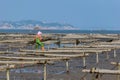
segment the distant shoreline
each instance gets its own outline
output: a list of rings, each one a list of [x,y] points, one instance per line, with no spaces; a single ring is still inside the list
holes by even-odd
[[[60,33],[67,34],[72,34],[70,33],[74,34],[72,33],[79,34],[120,34],[120,30],[35,30],[21,29],[0,29],[0,33],[18,33],[31,34],[35,34],[39,31],[41,31],[46,34],[47,33],[51,33],[49,34],[54,33],[52,34],[57,33],[62,34]]]

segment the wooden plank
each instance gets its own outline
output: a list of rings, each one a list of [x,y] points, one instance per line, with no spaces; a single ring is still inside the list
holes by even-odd
[[[52,44],[57,42],[59,41],[54,40],[51,40],[43,42],[45,44]]]
[[[55,57],[53,56],[58,57],[84,57],[89,55],[87,54],[67,54],[69,55],[63,54],[44,54],[44,56],[50,56]]]
[[[97,42],[94,44],[99,45],[120,45],[120,42]]]
[[[23,48],[27,45],[8,45],[9,48]]]
[[[10,65],[6,66],[8,65],[2,65],[0,66],[0,70],[6,68],[14,68],[16,66],[12,64]]]
[[[67,46],[65,44],[64,48],[91,48],[91,46],[89,45],[83,45],[73,46],[75,45]],[[96,48],[97,48],[97,47],[96,46]]]
[[[106,38],[105,39],[109,38],[107,39],[111,38],[110,39],[112,38],[113,39],[118,39],[118,36],[111,34],[113,35],[104,34],[106,35],[100,34],[93,34],[89,36],[93,38],[98,38],[102,39]]]
[[[48,59],[51,60],[49,59],[53,60],[58,59],[62,59],[70,57],[77,57],[88,56],[87,52],[85,55],[81,54],[63,54],[49,53],[51,54],[46,53],[42,54],[44,53],[38,53],[37,51],[37,54],[32,52],[33,53],[21,52],[17,52],[7,51],[9,52],[5,51],[0,51],[1,54],[10,54],[23,55],[35,55],[39,56],[37,55],[41,56],[39,55],[46,56],[56,56],[55,58],[51,57],[53,58],[46,57],[42,58],[44,57],[37,58],[33,57],[10,57],[4,56],[0,56],[1,59],[5,58],[9,58],[20,59],[26,59],[39,60],[46,60]],[[63,57],[61,58],[56,58],[58,56],[59,57]]]
[[[66,57],[69,57],[67,56],[63,55],[65,56],[55,57],[36,57],[38,58],[34,57],[12,57],[4,56],[0,56],[0,59],[15,59],[28,60],[60,60],[64,59],[62,60],[66,59],[70,59]],[[78,55],[81,56],[83,55]],[[76,56],[78,56],[77,54]],[[72,55],[71,56],[72,58]]]
[[[81,53],[85,52],[90,53],[94,53],[99,52],[99,53],[104,51],[102,50],[50,50],[46,51],[36,50],[32,50],[24,49],[20,49],[21,52],[30,52],[43,53]]]
[[[60,44],[75,44],[76,43],[75,39],[74,41],[70,41],[66,40],[68,41],[61,41]]]
[[[115,49],[116,48],[117,49],[118,48],[119,50],[120,46],[120,45],[99,45],[101,44],[97,45],[91,44],[93,45],[85,45],[81,46],[81,45],[76,46],[76,49],[77,48],[91,48],[89,47],[96,48],[106,48]],[[75,47],[75,46],[71,46],[71,47]],[[67,45],[66,47],[68,47]]]
[[[34,64],[41,63],[39,61],[0,61],[0,64]]]
[[[120,70],[115,70],[103,69],[83,69],[82,72],[94,73],[105,74],[120,75]]]
[[[59,38],[62,39],[88,39],[90,37],[88,35],[84,35],[72,34],[67,34],[66,36]]]
[[[24,40],[2,40],[4,41],[0,41],[0,43],[8,43],[19,42],[28,42]]]
[[[6,71],[7,69],[19,69],[19,68],[26,68],[26,67],[30,67],[36,65],[33,63],[33,64],[25,64],[23,63],[24,65],[21,65],[21,64],[18,65],[16,62],[17,65],[14,64],[9,64],[5,66],[5,65],[0,66],[0,71]],[[45,63],[47,64],[51,64],[52,63],[53,64],[53,62],[50,61],[47,61],[47,63],[46,63],[46,61],[42,61],[42,62],[40,62],[39,64],[45,64]],[[37,65],[37,64],[36,64]]]
[[[17,67],[13,64],[9,65],[4,65],[0,66],[0,71],[3,71],[9,68],[13,68]]]
[[[66,34],[66,36],[60,38],[69,38],[67,39],[74,38],[82,38],[80,39],[84,38],[88,38],[90,39],[93,38],[91,39],[98,38],[118,38],[118,35],[115,35],[111,34],[113,35],[103,34]]]
[[[110,48],[117,48],[115,49],[120,48],[120,45],[98,45],[94,47],[98,47],[99,49],[99,47]]]
[[[120,66],[120,63],[118,62],[111,62],[111,64]]]
[[[21,52],[17,52],[9,51],[0,51],[0,54],[20,54]],[[21,53],[28,54],[26,52],[23,52]]]
[[[0,34],[0,37],[23,37],[23,35],[21,34]]]
[[[55,48],[53,49],[60,50],[100,50],[107,51],[111,51],[111,49],[109,48],[80,48],[73,47],[69,48]]]
[[[100,39],[89,39],[85,38],[81,39],[73,39],[75,38],[71,39],[65,39],[61,40],[63,39],[60,40],[62,44],[63,43],[71,43],[69,42],[75,43],[76,41],[77,40],[80,42],[91,42],[99,40]]]

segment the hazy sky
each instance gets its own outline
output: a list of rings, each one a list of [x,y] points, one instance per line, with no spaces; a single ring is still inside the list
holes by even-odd
[[[109,29],[113,30],[114,29],[120,30],[120,0],[0,0],[0,21],[4,20],[11,21],[28,20],[36,20],[48,22],[52,22],[67,23],[72,25],[76,27],[78,27],[82,29],[100,29],[104,30]]]

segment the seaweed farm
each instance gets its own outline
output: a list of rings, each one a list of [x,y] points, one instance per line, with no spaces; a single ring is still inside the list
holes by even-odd
[[[120,80],[120,62],[119,64],[120,58],[120,35],[116,34],[44,34],[42,35],[43,39],[43,42],[45,46],[45,51],[42,51],[40,47],[40,49],[35,49],[34,36],[36,35],[32,34],[11,34],[3,33],[1,34],[0,35],[0,80]]]

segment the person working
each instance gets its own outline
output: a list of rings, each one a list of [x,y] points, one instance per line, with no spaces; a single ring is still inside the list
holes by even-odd
[[[36,45],[35,46],[36,49],[39,49],[41,46],[41,50],[44,51],[44,44],[42,42],[42,32],[38,31],[38,33],[36,35],[34,40]]]

